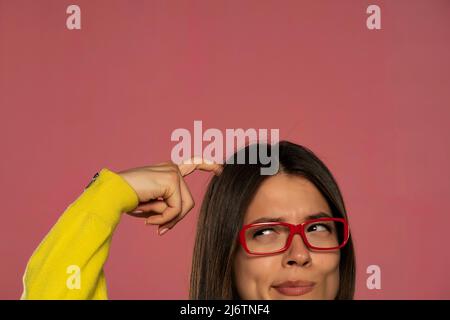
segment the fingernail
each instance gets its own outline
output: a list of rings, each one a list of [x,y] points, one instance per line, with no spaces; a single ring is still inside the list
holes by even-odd
[[[165,233],[170,229],[167,228],[165,228],[159,231],[159,235],[163,235]]]

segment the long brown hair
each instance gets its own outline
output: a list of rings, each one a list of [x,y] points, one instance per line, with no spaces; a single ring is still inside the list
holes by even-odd
[[[259,162],[255,164],[237,164],[237,160],[231,164],[227,161],[220,176],[214,176],[209,184],[200,210],[192,262],[189,299],[240,299],[234,281],[233,259],[238,248],[237,237],[243,223],[245,213],[252,199],[262,182],[271,176],[260,174],[260,167],[268,166]],[[278,145],[279,154],[277,160],[281,171],[290,174],[302,176],[314,184],[326,199],[332,211],[333,216],[347,218],[344,202],[337,183],[329,170],[321,160],[310,150],[306,147],[282,140]],[[341,250],[339,270],[339,289],[335,299],[353,299],[355,287],[355,255],[351,234],[349,241]],[[237,152],[232,156],[235,160],[242,151],[248,160],[250,151],[257,153],[262,144],[252,144]],[[269,154],[271,149],[270,145],[264,145]]]

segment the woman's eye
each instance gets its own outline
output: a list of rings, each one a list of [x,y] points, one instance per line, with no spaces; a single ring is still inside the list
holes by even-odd
[[[330,229],[327,225],[323,224],[315,224],[311,226],[310,226],[307,231],[310,232],[319,232],[330,231]]]
[[[255,238],[261,235],[268,235],[266,234],[271,233],[269,232],[274,230],[272,229],[263,229],[256,231],[253,235],[254,239]]]

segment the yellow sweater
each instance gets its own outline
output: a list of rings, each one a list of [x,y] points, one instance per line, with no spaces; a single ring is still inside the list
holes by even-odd
[[[21,299],[107,299],[107,290],[103,267],[108,255],[113,233],[123,212],[131,211],[137,206],[139,201],[137,195],[130,185],[119,175],[103,167],[96,179],[65,211],[34,252],[27,265],[23,280],[24,287]]]

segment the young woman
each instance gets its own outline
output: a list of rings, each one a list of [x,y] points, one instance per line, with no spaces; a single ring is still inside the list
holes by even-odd
[[[210,182],[201,207],[193,255],[190,291],[190,299],[353,299],[355,284],[355,257],[344,202],[335,179],[321,160],[310,149],[288,142],[279,142],[279,172],[275,175],[261,175],[260,170],[263,164],[207,164],[180,164],[166,163],[127,170],[115,173],[104,167],[76,201],[69,206],[29,260],[23,280],[24,288],[22,299],[107,299],[107,292],[103,266],[108,256],[112,236],[123,212],[146,219],[147,224],[157,226],[161,235],[170,230],[193,208],[194,202],[183,177],[197,169],[215,172]],[[75,267],[82,282],[75,291],[68,283],[67,269]],[[247,159],[250,152],[257,152],[260,145],[256,144],[247,147],[232,156],[236,158],[243,152]]]

